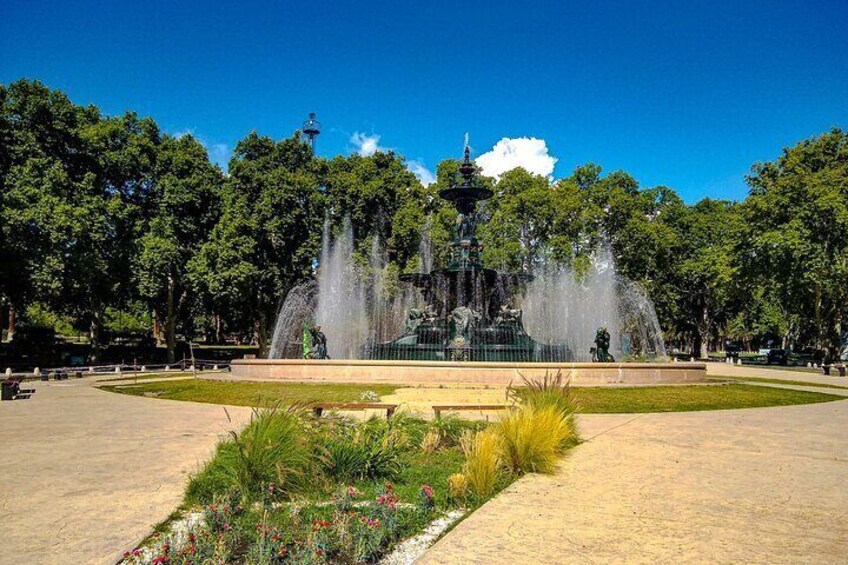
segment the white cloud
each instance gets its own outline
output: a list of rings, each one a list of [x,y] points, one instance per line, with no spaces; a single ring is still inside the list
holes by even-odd
[[[370,156],[378,152],[386,152],[388,149],[379,145],[381,136],[377,134],[368,134],[360,132],[354,132],[350,137],[350,142],[353,146],[355,152],[364,157]]]
[[[480,167],[484,175],[498,178],[504,173],[520,166],[532,174],[551,177],[556,163],[558,159],[549,155],[545,140],[530,137],[510,138],[504,137],[493,146],[492,150],[482,154],[475,159],[476,164]]]
[[[365,157],[371,156],[378,152],[389,152],[391,148],[380,145],[381,135],[373,133],[369,134],[357,131],[350,135],[349,141],[353,148],[353,152]],[[435,176],[421,161],[413,160],[407,161],[407,169],[415,175],[424,187],[436,181]]]
[[[435,176],[422,162],[414,160],[410,160],[407,165],[408,170],[413,173],[424,186],[431,184],[436,180]]]

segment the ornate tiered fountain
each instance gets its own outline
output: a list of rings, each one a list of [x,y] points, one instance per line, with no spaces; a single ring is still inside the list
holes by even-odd
[[[448,266],[428,273],[412,273],[400,275],[400,280],[412,284],[421,291],[426,307],[410,309],[403,334],[391,342],[367,344],[363,355],[366,359],[516,362],[559,362],[573,359],[566,344],[545,344],[534,341],[523,328],[521,309],[513,308],[513,300],[522,285],[532,277],[524,274],[502,273],[485,267],[482,258],[483,245],[476,236],[479,219],[477,203],[492,198],[493,192],[477,183],[477,170],[470,158],[470,149],[466,146],[457,181],[440,193],[441,198],[451,202],[457,211],[456,227]]]
[[[334,234],[329,222],[325,222],[320,265],[316,277],[290,290],[280,308],[269,358],[234,360],[230,377],[236,379],[408,384],[413,385],[470,385],[505,386],[517,378],[518,371],[527,378],[538,378],[551,371],[563,370],[574,384],[678,383],[705,380],[706,371],[703,363],[668,363],[653,304],[640,286],[617,274],[611,253],[600,250],[592,259],[592,268],[578,275],[565,268],[550,266],[540,273],[502,273],[483,265],[484,243],[477,238],[478,204],[494,197],[493,192],[481,184],[467,146],[456,180],[439,195],[454,205],[458,215],[448,265],[428,272],[400,274],[401,289],[389,297],[384,276],[386,264],[381,242],[375,235],[368,270],[354,259],[354,237],[349,221]],[[622,357],[639,362],[615,363],[610,352]],[[321,348],[311,343],[319,333]],[[425,270],[431,261],[421,260]],[[432,253],[421,253],[424,260]]]

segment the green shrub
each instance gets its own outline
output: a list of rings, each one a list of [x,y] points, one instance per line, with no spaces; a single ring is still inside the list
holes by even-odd
[[[481,422],[473,422],[464,420],[453,414],[450,414],[433,420],[428,424],[427,431],[428,434],[435,434],[439,437],[438,447],[451,447],[458,444],[463,434],[468,430],[476,431],[482,428],[485,424]]]
[[[323,453],[318,457],[327,476],[337,481],[344,482],[350,482],[362,478],[368,466],[367,460],[368,454],[362,445],[355,444],[345,439],[333,439],[326,442],[323,447]]]
[[[410,428],[405,420],[400,419],[396,422],[374,416],[367,421],[348,426],[336,426],[323,441],[323,452],[319,458],[325,473],[333,479],[344,482],[365,479],[395,478],[402,470],[404,453],[411,447]],[[419,428],[424,429],[416,423],[415,430],[416,435]]]
[[[284,496],[297,491],[304,485],[305,471],[310,464],[311,456],[303,421],[297,407],[284,410],[274,407],[254,411],[249,424],[241,433],[231,432],[232,439],[220,443],[212,460],[190,480],[186,495],[189,500],[208,504],[216,495],[221,495],[236,489],[248,500],[272,496]]]

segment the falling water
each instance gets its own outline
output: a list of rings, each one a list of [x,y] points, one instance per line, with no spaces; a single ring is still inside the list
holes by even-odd
[[[433,270],[433,255],[431,234],[432,222],[432,216],[428,216],[423,230],[421,234],[421,239],[419,245],[419,258],[421,265],[421,272],[428,274]]]
[[[354,240],[351,223],[346,219],[338,237],[334,239],[330,237],[330,223],[325,222],[318,279],[318,293],[315,320],[327,337],[328,351],[330,358],[347,359],[359,359],[360,346],[367,340],[369,330],[366,315],[365,289],[359,282],[360,272],[353,260]]]
[[[314,281],[308,281],[292,288],[281,305],[276,321],[268,357],[272,359],[283,358],[299,358],[303,356],[303,332],[314,323],[314,318],[317,294],[317,288]]]
[[[580,277],[570,269],[560,268],[539,273],[529,285],[522,303],[524,325],[529,334],[538,341],[551,344],[566,343],[577,361],[590,361],[595,332],[600,327],[606,327],[610,335],[610,351],[618,361],[645,357],[656,358],[665,356],[665,347],[656,313],[650,300],[640,286],[617,273],[612,255],[608,250],[602,250],[593,257],[590,268]]]
[[[415,289],[400,284],[387,271],[388,260],[385,243],[377,235],[373,236],[367,267],[357,264],[354,255],[354,239],[350,222],[346,219],[339,234],[334,237],[327,221],[324,227],[321,257],[317,280],[294,287],[283,302],[278,314],[269,358],[298,358],[303,356],[303,331],[312,324],[320,325],[327,338],[328,353],[332,359],[359,359],[367,343],[390,341],[403,333],[404,323],[410,308],[422,307],[423,300]]]
[[[303,356],[303,330],[316,322],[327,337],[329,356],[336,359],[359,359],[368,344],[390,342],[403,334],[405,321],[411,308],[424,308],[424,301],[420,293],[410,285],[400,284],[388,261],[385,242],[377,236],[373,236],[367,261],[355,261],[353,235],[350,222],[346,220],[335,238],[327,222],[324,228],[321,258],[317,279],[294,287],[283,302],[277,319],[269,358],[299,358]],[[514,285],[499,278],[494,289],[500,303],[509,303],[523,310],[523,325],[528,334],[539,343],[552,345],[565,344],[576,361],[589,361],[595,333],[600,326],[606,327],[611,337],[611,352],[619,361],[664,357],[665,349],[659,324],[652,303],[641,286],[617,274],[611,252],[602,249],[592,259],[590,267],[579,276],[569,269],[550,268],[546,271],[537,273],[522,295]],[[432,270],[432,255],[426,234],[422,239],[421,255],[423,270]],[[471,291],[481,303],[483,288],[474,286]],[[464,294],[465,284],[461,279],[457,290]],[[470,297],[459,296],[459,303]]]

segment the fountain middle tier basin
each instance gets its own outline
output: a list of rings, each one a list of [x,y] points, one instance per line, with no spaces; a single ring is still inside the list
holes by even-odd
[[[242,359],[232,361],[230,378],[234,380],[344,383],[377,383],[407,386],[471,385],[482,386],[506,386],[510,384],[520,385],[522,381],[520,374],[529,379],[537,380],[561,370],[564,378],[576,386],[679,384],[706,382],[706,365],[702,363],[530,363],[373,360]]]

